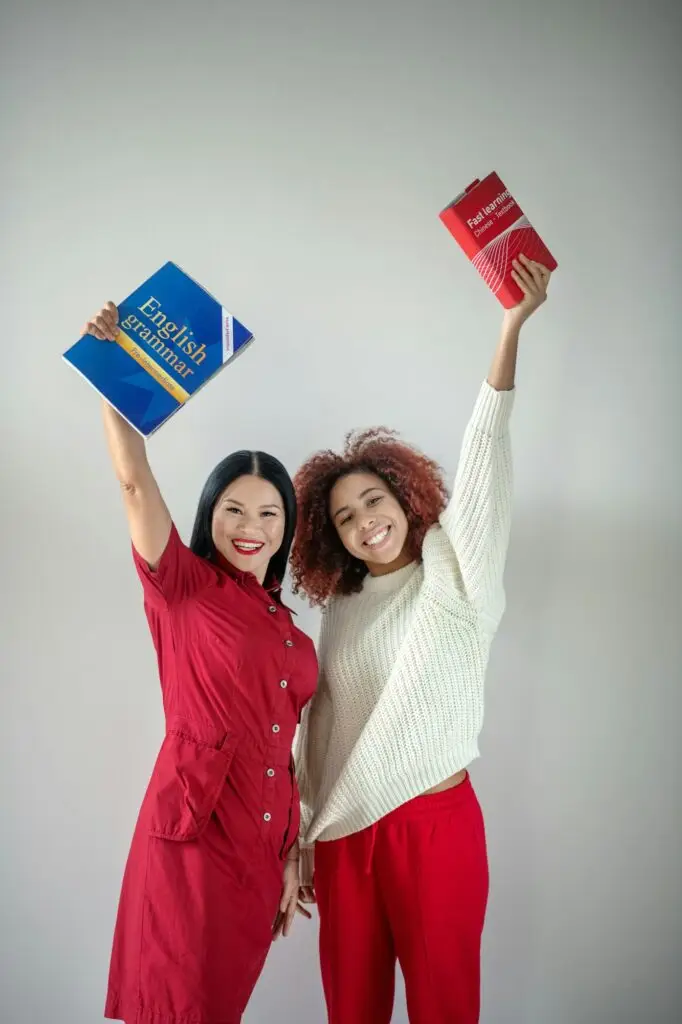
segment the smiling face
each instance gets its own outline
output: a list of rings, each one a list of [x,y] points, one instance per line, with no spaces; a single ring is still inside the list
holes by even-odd
[[[408,564],[412,559],[405,549],[408,532],[408,522],[402,507],[386,483],[379,477],[370,473],[354,472],[338,480],[330,492],[330,514],[343,545],[351,555],[363,561],[372,575],[380,575],[394,571]]]
[[[222,493],[216,503],[212,518],[212,539],[217,550],[228,562],[240,571],[253,573],[261,584],[264,580],[270,560],[281,547],[286,523],[283,501],[276,487],[268,481],[254,475],[245,475],[234,480]]]

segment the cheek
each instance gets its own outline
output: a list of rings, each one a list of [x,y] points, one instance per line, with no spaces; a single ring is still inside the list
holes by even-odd
[[[224,532],[224,524],[221,524],[220,517],[215,513],[212,519],[211,529],[212,537],[215,543],[216,538],[220,536],[220,534]]]
[[[357,556],[362,549],[355,532],[352,528],[339,530],[337,527],[337,535],[345,550],[352,555]]]
[[[282,520],[270,522],[267,528],[267,535],[272,546],[280,547],[283,540],[285,529],[285,525]]]
[[[404,512],[400,506],[397,506],[391,510],[391,518],[394,520],[396,531],[401,540],[404,542],[407,537],[408,531],[408,523]]]
[[[399,532],[400,532],[401,540],[403,545],[407,542],[409,534],[409,525],[405,516],[403,515],[401,520]]]

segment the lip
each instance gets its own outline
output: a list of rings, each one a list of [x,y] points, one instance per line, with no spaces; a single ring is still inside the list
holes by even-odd
[[[246,539],[233,539],[231,542],[233,547],[238,554],[243,557],[250,557],[259,554],[265,546],[264,542],[259,542]],[[257,545],[256,547],[241,547],[242,544]]]
[[[363,542],[363,546],[367,548],[370,551],[375,552],[383,550],[390,540],[392,531],[391,525],[386,524],[374,530],[367,539]],[[375,544],[367,543],[374,537],[381,534],[385,530],[386,534],[382,540]]]

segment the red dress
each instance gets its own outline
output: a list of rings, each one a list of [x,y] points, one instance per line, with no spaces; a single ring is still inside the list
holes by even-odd
[[[312,641],[293,625],[291,613],[249,573],[221,570],[193,554],[182,542],[174,526],[157,571],[152,572],[136,554],[135,561],[144,589],[146,613],[157,653],[167,729],[138,819],[124,877],[113,944],[105,1016],[131,1024],[238,1024],[264,964],[281,893],[285,857],[298,835],[299,803],[291,752],[297,722],[317,683],[317,661]]]

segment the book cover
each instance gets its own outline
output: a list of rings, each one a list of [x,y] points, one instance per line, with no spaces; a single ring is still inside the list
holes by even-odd
[[[496,173],[492,173],[482,180],[476,179],[440,213],[440,219],[451,233],[489,288],[505,308],[512,308],[522,300],[524,294],[511,276],[512,262],[520,253],[554,271],[558,264],[509,191]]]
[[[162,425],[202,387],[249,344],[253,337],[250,331],[224,308],[216,299],[172,262],[168,262],[118,305],[120,330],[115,342],[101,341],[86,334],[63,354],[63,359],[76,370],[144,437],[148,437]]]

